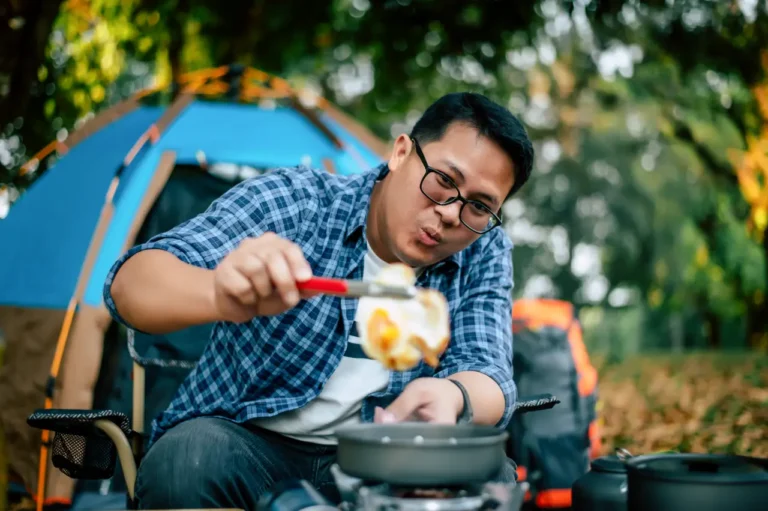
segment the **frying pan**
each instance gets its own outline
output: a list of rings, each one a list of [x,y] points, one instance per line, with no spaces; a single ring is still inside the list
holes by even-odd
[[[338,440],[337,463],[341,471],[350,476],[367,481],[406,486],[446,486],[485,483],[497,476],[506,461],[505,444],[509,433],[496,427],[472,424],[442,425],[419,422],[406,422],[394,424],[360,424],[339,429],[335,434]],[[551,408],[560,401],[550,394],[544,394],[516,403],[515,414]]]

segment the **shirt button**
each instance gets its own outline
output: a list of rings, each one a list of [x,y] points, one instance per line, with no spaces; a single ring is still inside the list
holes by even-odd
[[[272,407],[267,407],[266,409],[267,413],[274,413],[274,408]]]

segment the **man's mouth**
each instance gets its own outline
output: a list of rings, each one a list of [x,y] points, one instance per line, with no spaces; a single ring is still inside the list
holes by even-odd
[[[421,228],[419,234],[419,240],[424,244],[428,246],[434,246],[440,243],[442,238],[441,234],[437,231],[433,229],[429,228]]]

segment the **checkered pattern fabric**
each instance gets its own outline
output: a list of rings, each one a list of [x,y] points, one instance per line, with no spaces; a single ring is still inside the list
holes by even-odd
[[[340,176],[307,167],[282,168],[238,184],[214,202],[206,212],[129,250],[111,268],[104,287],[104,301],[115,319],[130,327],[119,315],[109,291],[117,271],[128,258],[144,249],[166,250],[190,265],[212,269],[246,237],[255,237],[271,231],[300,245],[316,276],[361,279],[366,245],[364,234],[370,195],[376,181],[387,176],[386,164],[355,176]],[[356,311],[356,299],[327,296],[315,297],[276,317],[258,317],[245,324],[217,323],[204,353],[167,408],[153,423],[151,444],[171,427],[192,417],[213,416],[241,423],[256,418],[271,416],[304,406],[319,393],[342,359]],[[453,336],[437,370],[422,363],[411,371],[392,373],[387,389],[367,397],[361,411],[363,421],[372,421],[375,406],[387,406],[414,378],[430,376],[444,377],[463,371],[480,371],[498,382],[506,398],[506,410],[499,426],[507,426],[516,400],[516,390],[512,376],[512,335],[511,331],[512,245],[503,230],[498,228],[481,237],[468,248],[424,270],[416,284],[443,291],[449,302]]]

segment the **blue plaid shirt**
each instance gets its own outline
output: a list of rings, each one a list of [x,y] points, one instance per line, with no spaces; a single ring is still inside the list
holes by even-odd
[[[316,397],[341,361],[356,312],[357,299],[319,295],[278,316],[255,318],[244,325],[221,321],[213,326],[211,338],[197,365],[186,378],[168,408],[153,422],[150,444],[175,424],[199,416],[219,417],[240,423],[300,408]],[[271,231],[300,245],[316,276],[362,279],[366,244],[364,236],[370,195],[375,182],[388,172],[385,164],[366,173],[344,177],[305,167],[282,168],[235,185],[200,215],[127,251],[111,268],[104,287],[105,304],[114,318],[129,327],[117,312],[109,291],[116,272],[127,259],[142,249],[163,249],[191,265],[212,269],[245,238]],[[392,373],[386,390],[369,395],[362,404],[362,421],[371,422],[375,406],[385,407],[415,378],[427,376],[444,377],[463,371],[478,371],[498,382],[507,401],[500,427],[507,426],[517,395],[512,376],[511,294],[512,290],[511,242],[499,227],[456,254],[425,269],[416,284],[441,290],[448,300],[452,324],[452,339],[436,370],[422,362],[412,370]]]

